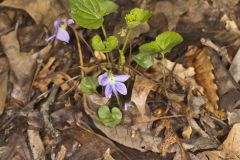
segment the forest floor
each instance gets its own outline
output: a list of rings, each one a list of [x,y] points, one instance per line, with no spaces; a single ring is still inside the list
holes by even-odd
[[[240,160],[240,89],[239,85],[240,75],[240,0],[113,0],[118,6],[117,11],[105,16],[104,25],[107,33],[102,33],[100,29],[87,29],[78,24],[72,15],[68,0],[0,0],[0,160],[125,160],[230,160]],[[166,31],[174,31],[183,37],[183,41],[166,54],[165,58],[160,54],[154,57],[150,57],[151,66],[144,68],[135,61],[133,57],[139,53],[139,46],[152,41],[160,34]],[[130,77],[123,80],[128,90],[122,95],[108,97],[104,95],[105,85],[100,87],[99,77],[107,70],[111,73],[122,73]],[[140,24],[132,31],[126,44],[123,39],[126,27],[125,16],[134,8],[140,8],[151,11],[152,15],[147,23]],[[101,36],[110,35],[116,36],[119,40],[117,49],[110,53],[110,66],[108,62],[109,53],[93,50],[91,40],[97,33]],[[71,38],[68,43],[56,39],[45,41],[48,37],[59,32],[54,24],[55,20],[72,18],[75,22],[64,27]],[[119,54],[122,45],[125,50],[125,62],[121,68],[117,63],[122,60]],[[70,0],[80,3],[92,3],[109,0]],[[105,121],[99,110],[106,107],[105,113],[109,121]],[[148,64],[150,58],[146,56],[146,61],[140,61]],[[116,83],[109,80],[109,84]],[[108,107],[113,108],[110,112]]]

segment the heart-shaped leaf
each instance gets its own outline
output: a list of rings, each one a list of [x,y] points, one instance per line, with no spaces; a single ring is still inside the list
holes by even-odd
[[[142,45],[139,47],[140,53],[150,53],[148,54],[155,53],[159,53],[161,50],[157,43],[155,41],[151,41],[153,42],[146,43]]]
[[[171,31],[166,31],[168,32],[164,32],[157,36],[156,39],[157,44],[158,44],[162,51],[160,51],[164,54],[171,51],[176,45],[180,44],[183,40],[182,36],[178,33]]]
[[[110,36],[108,37],[106,42],[104,43],[99,35],[97,35],[93,37],[92,40],[92,45],[95,51],[99,51],[106,52],[104,53],[110,52],[118,46],[118,39],[114,36]]]
[[[125,16],[125,19],[127,24],[130,29],[137,27],[139,25],[144,23],[148,21],[148,19],[152,16],[152,12],[150,11],[139,8],[135,8],[131,10],[130,13]]]
[[[156,54],[151,54],[144,52],[146,53],[140,53],[134,56],[133,55],[133,59],[136,63],[145,68],[148,68],[152,66],[154,62],[154,58],[158,55]]]
[[[102,26],[104,19],[103,17],[117,10],[118,6],[113,2],[109,0],[70,0],[71,14],[76,23],[85,28],[92,29],[97,29]]]
[[[98,85],[98,81],[97,78],[91,77],[84,77],[81,82],[80,85],[80,91],[86,94],[92,94],[97,92],[96,89],[99,84]]]
[[[114,106],[110,112],[110,110],[108,106],[101,106],[98,110],[98,115],[99,119],[104,125],[109,127],[114,128],[121,122],[122,118],[122,114],[119,108],[115,107]]]
[[[136,62],[137,63],[141,66],[145,68],[147,68],[151,67],[154,62],[154,59],[160,51],[161,50],[160,48],[155,41],[153,41],[142,45],[139,47],[140,53],[134,56],[133,57],[133,58]]]
[[[95,35],[92,39],[92,46],[95,51],[101,51],[105,49],[105,46],[100,36],[99,35]]]

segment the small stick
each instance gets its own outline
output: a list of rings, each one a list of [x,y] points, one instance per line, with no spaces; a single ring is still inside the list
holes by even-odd
[[[45,125],[49,131],[53,134],[54,137],[58,137],[60,135],[59,131],[55,129],[49,119],[50,116],[49,115],[48,110],[49,112],[49,107],[54,103],[59,87],[60,86],[54,86],[46,102],[43,103],[41,108],[41,112],[42,112]]]
[[[224,57],[228,63],[231,63],[231,60],[228,54],[227,55],[227,51],[226,48],[222,47],[220,47],[215,44],[209,39],[201,38],[201,40],[200,40],[202,44],[206,46],[211,48],[220,54],[220,56]]]
[[[81,69],[84,67],[83,56],[80,42],[77,30],[76,29],[72,27],[73,30],[77,41],[77,46],[79,55],[79,59],[81,71],[81,75],[83,79],[84,76],[84,71]]]

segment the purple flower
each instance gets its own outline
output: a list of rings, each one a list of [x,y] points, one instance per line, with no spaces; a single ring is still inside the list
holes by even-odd
[[[46,39],[47,43],[48,42],[55,38],[61,41],[66,42],[68,43],[70,39],[70,37],[67,31],[66,30],[67,26],[74,23],[74,20],[72,19],[59,19],[61,20],[56,20],[54,23],[54,27],[56,31],[55,32],[52,36]]]
[[[110,72],[106,72],[98,77],[98,81],[99,85],[104,86],[105,86],[105,96],[109,98],[113,95],[111,94],[114,93],[117,97],[119,92],[121,94],[123,95],[126,95],[127,93],[127,89],[124,83],[121,82],[125,82],[129,77],[130,76],[125,74],[119,75],[114,75]]]

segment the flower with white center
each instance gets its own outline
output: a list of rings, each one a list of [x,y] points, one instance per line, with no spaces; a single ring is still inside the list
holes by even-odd
[[[118,75],[114,75],[110,72],[106,72],[98,77],[98,81],[99,85],[104,86],[105,86],[105,97],[111,98],[113,92],[118,98],[118,93],[123,94],[121,95],[125,95],[127,94],[127,90],[126,85],[122,82],[125,82],[130,76],[126,74]]]

